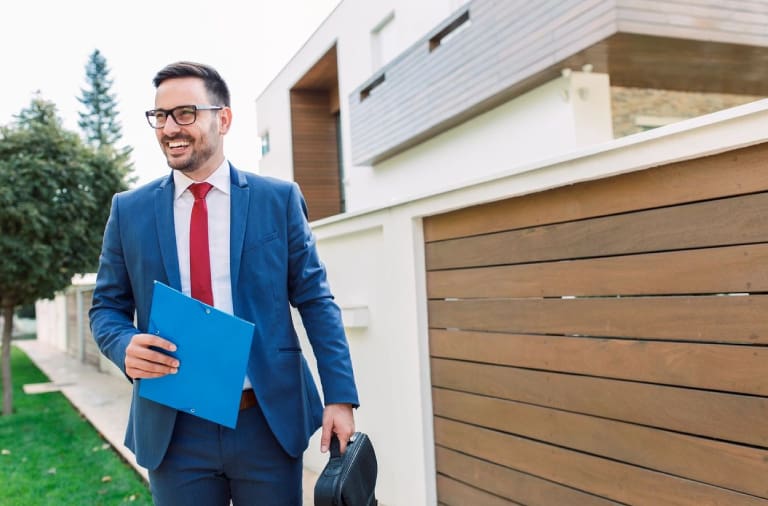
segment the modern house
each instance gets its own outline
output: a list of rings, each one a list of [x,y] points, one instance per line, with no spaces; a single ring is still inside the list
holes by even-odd
[[[768,504],[768,424],[766,257],[768,232],[765,209],[768,178],[768,54],[768,1],[706,0],[383,1],[343,0],[257,99],[262,174],[297,181],[305,194],[315,233],[346,323],[362,398],[357,429],[370,433],[380,459],[378,497],[384,505],[619,504]],[[317,471],[325,461],[312,444],[304,462]]]
[[[373,207],[436,188],[465,183],[509,166],[598,143],[668,123],[752,101],[767,95],[765,74],[768,27],[764,2],[736,1],[720,6],[712,1],[680,1],[548,0],[543,2],[427,0],[423,2],[344,0],[256,101],[264,156],[259,166],[262,173],[296,180],[303,187],[313,219]]]

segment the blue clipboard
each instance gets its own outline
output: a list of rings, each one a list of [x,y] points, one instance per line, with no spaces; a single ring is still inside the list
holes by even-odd
[[[157,378],[139,380],[139,396],[231,428],[236,427],[242,390],[254,329],[253,324],[194,299],[160,282],[155,281],[149,323],[148,333],[156,334],[176,344],[177,349],[174,353],[164,352],[179,359],[180,365],[177,373]]]

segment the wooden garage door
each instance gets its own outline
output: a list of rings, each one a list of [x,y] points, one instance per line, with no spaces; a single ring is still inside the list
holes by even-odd
[[[438,492],[440,505],[486,505],[768,505],[768,143],[735,151],[434,216],[424,220]]]

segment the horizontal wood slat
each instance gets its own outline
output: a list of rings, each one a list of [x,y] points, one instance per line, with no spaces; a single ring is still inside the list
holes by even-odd
[[[587,486],[593,494],[637,506],[711,506],[717,505],[740,506],[767,506],[768,501],[760,498],[634,466],[494,431],[439,418],[435,418],[435,437],[437,444],[465,453],[471,452],[484,459],[578,489]]]
[[[441,499],[440,503],[449,506],[479,505],[488,506],[526,506],[488,493],[461,482],[442,475],[437,475],[437,487],[438,493]]]
[[[326,90],[299,90],[295,89],[290,92],[293,166],[293,178],[299,185],[306,201],[310,220],[315,220],[342,212],[341,201],[337,134],[335,118],[330,112],[330,92]]]
[[[426,260],[429,270],[490,265],[513,264],[534,261],[581,258],[742,244],[768,241],[768,213],[763,212],[768,206],[768,193],[757,194],[611,216],[431,243],[426,246]]]
[[[768,344],[768,295],[752,296],[701,296],[614,298],[526,299],[437,300],[429,301],[429,327],[436,328],[491,331],[525,334],[550,334],[607,337],[632,337],[650,339],[758,344]]]
[[[734,394],[558,373],[547,372],[442,359],[432,359],[432,385],[437,387],[514,401],[666,429],[678,432],[764,447],[768,447],[768,398]]]
[[[594,338],[451,331],[432,329],[430,333],[430,350],[433,357],[480,362],[492,364],[663,384],[768,396],[768,347],[761,347],[696,343],[686,343]]]
[[[565,295],[584,296],[617,295],[691,294],[747,292],[768,292],[768,270],[760,267],[768,264],[768,244],[753,245],[600,258],[454,270],[431,271],[427,273],[428,298],[552,297]]]
[[[500,496],[515,499],[526,505],[568,505],[591,506],[618,506],[618,503],[551,482],[534,476],[488,462],[443,447],[437,446],[436,451],[438,472],[462,482],[471,483],[475,486]],[[449,504],[453,504],[453,490],[441,489],[440,485],[442,476],[438,474],[438,492]],[[466,505],[485,504],[473,502],[461,502],[456,504]]]
[[[425,242],[476,235],[613,214],[735,195],[740,195],[768,190],[768,142],[703,158],[693,159],[604,179],[586,182],[425,218],[424,223]]]
[[[488,428],[643,467],[655,469],[670,474],[762,497],[768,499],[768,450],[686,435],[642,426],[521,403],[436,388],[433,392],[434,414],[441,417]],[[438,450],[438,470],[458,479],[468,479],[471,472],[480,479],[493,471],[490,464],[481,465],[468,457],[461,458],[462,466],[453,467],[448,463],[441,463],[441,454]],[[549,504],[576,504],[569,501],[558,501]],[[510,493],[508,497],[522,497]]]

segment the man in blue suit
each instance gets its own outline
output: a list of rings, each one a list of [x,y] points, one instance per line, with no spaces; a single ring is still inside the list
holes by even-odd
[[[158,505],[253,505],[301,505],[302,454],[312,433],[322,426],[321,451],[327,451],[332,433],[338,435],[343,449],[354,431],[353,409],[359,405],[350,356],[338,306],[334,303],[306,216],[305,203],[296,184],[238,171],[225,159],[223,141],[232,121],[228,87],[217,71],[209,66],[191,62],[177,62],[164,67],[155,77],[155,108],[146,113],[172,173],[134,190],[115,195],[105,233],[90,318],[92,333],[103,354],[116,364],[135,385],[125,443],[148,470],[154,502]],[[214,306],[255,324],[236,428],[231,429],[140,397],[137,386],[141,380],[175,373],[185,365],[159,350],[175,351],[175,344],[147,332],[153,285],[155,279],[195,297],[195,262],[209,254],[206,288]],[[298,309],[313,349],[322,385],[324,408],[304,357],[291,320],[290,304]],[[201,255],[194,244],[195,198],[203,200],[207,215],[208,251]],[[206,183],[207,194],[193,196],[197,183]]]

